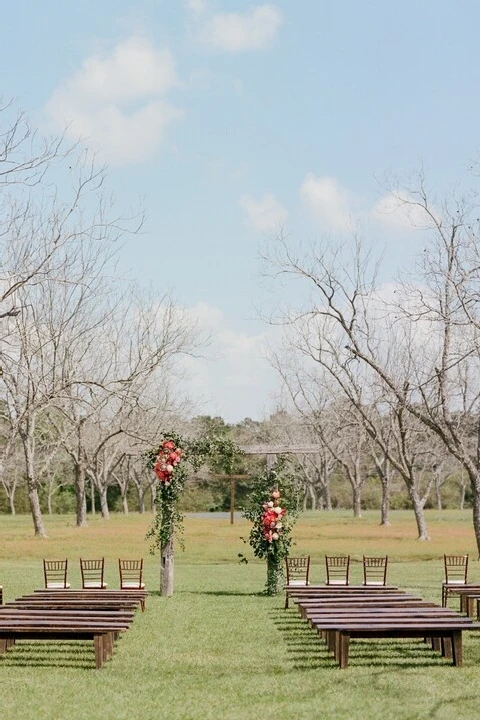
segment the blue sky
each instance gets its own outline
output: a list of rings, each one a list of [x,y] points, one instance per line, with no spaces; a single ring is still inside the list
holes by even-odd
[[[3,8],[3,31],[0,49],[1,96],[13,98],[45,132],[61,132],[65,126],[108,163],[109,184],[119,207],[144,206],[147,218],[143,234],[126,242],[120,261],[122,269],[147,284],[154,282],[169,290],[207,326],[215,339],[209,352],[217,359],[191,362],[191,391],[205,400],[198,411],[221,415],[233,422],[247,416],[260,419],[276,406],[276,378],[262,357],[271,331],[258,317],[257,307],[267,311],[278,302],[262,281],[258,253],[263,238],[283,225],[293,237],[341,239],[352,220],[361,222],[367,236],[385,251],[385,278],[410,256],[421,239],[393,217],[382,178],[390,172],[403,178],[423,165],[430,185],[442,192],[466,177],[469,164],[478,157],[480,47],[478,43],[480,4],[475,0],[342,0],[281,0],[269,3],[226,0],[147,0],[140,2],[79,0],[71,2],[17,0]]]

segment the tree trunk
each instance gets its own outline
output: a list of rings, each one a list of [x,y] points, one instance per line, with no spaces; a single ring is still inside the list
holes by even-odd
[[[435,477],[435,490],[437,505],[437,510],[441,511],[443,509],[442,505],[441,488],[441,480],[440,476],[436,472]]]
[[[331,496],[330,485],[327,483],[324,487],[325,511],[332,511],[332,503]]]
[[[472,490],[473,499],[473,522],[475,534],[478,553],[478,557],[480,558],[480,478],[478,475],[473,477],[470,473],[470,478]]]
[[[92,477],[90,477],[90,485],[91,507],[91,515],[95,515],[96,511],[95,490],[95,485]]]
[[[33,426],[30,426],[26,432],[20,434],[22,441],[25,455],[28,496],[34,527],[35,536],[43,537],[47,537],[43,521],[38,494],[38,485],[35,473],[34,460],[34,449]]]
[[[160,586],[160,592],[161,596],[171,597],[173,595],[174,585],[174,540],[172,535],[166,544],[162,545],[161,552]]]
[[[87,527],[87,521],[86,486],[85,477],[85,465],[82,457],[80,456],[75,466],[75,482],[76,504],[76,527]]]
[[[430,540],[428,533],[425,515],[424,508],[416,490],[412,485],[408,485],[409,495],[411,499],[417,527],[418,535],[418,539],[423,541]]]
[[[353,512],[355,518],[362,518],[361,497],[361,488],[356,485],[352,485],[353,501]]]
[[[100,508],[101,514],[104,519],[109,519],[110,515],[107,498],[107,487],[102,486],[97,488],[99,493],[100,504]]]
[[[390,501],[389,484],[387,476],[381,476],[381,519],[380,525],[386,526],[390,526],[389,516],[390,506]]]

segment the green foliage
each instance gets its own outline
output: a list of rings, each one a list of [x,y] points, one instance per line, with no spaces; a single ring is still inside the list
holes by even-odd
[[[180,498],[184,490],[189,473],[189,466],[196,473],[203,464],[210,461],[218,466],[227,474],[232,473],[238,459],[242,454],[234,442],[227,437],[219,436],[206,436],[195,439],[187,439],[174,432],[170,431],[164,433],[158,448],[150,450],[147,454],[147,463],[149,467],[154,468],[164,442],[171,441],[177,449],[181,449],[182,455],[181,461],[174,467],[168,482],[158,481],[156,491],[155,516],[146,537],[152,541],[150,552],[154,553],[157,549],[161,550],[176,536],[183,550],[183,515],[178,506]]]
[[[258,477],[250,499],[251,503],[249,508],[244,509],[243,514],[246,519],[252,522],[252,527],[247,541],[253,549],[254,555],[267,561],[267,579],[265,589],[266,595],[274,595],[278,593],[284,572],[284,560],[288,556],[292,542],[291,532],[298,516],[298,509],[299,489],[292,475],[286,472],[284,459],[280,457],[273,469],[267,470]],[[244,555],[239,553],[240,562],[248,562]],[[275,522],[275,514],[281,523]]]

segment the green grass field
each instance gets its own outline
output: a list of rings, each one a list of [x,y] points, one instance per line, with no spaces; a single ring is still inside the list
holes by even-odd
[[[88,528],[76,529],[73,518],[65,516],[45,517],[49,539],[34,539],[30,517],[0,517],[0,579],[6,602],[43,585],[42,558],[69,557],[71,586],[80,587],[78,557],[106,557],[106,579],[110,588],[118,587],[117,557],[145,557],[147,586],[151,592],[145,613],[139,613],[130,629],[117,642],[113,658],[99,671],[95,671],[93,643],[22,642],[0,658],[1,720],[126,720],[214,720],[249,720],[253,718],[370,720],[477,719],[480,681],[480,633],[464,633],[464,667],[455,668],[419,641],[352,641],[349,668],[341,672],[314,633],[299,620],[296,610],[283,611],[283,596],[268,598],[261,595],[265,580],[265,565],[257,561],[239,565],[236,555],[247,550],[239,537],[248,535],[250,525],[241,519],[233,525],[215,516],[185,518],[185,552],[176,551],[175,594],[172,598],[159,597],[159,559],[150,555],[145,537],[150,516],[113,516],[108,522],[93,517]],[[362,554],[389,553],[389,581],[440,603],[443,552],[470,552],[472,580],[480,581],[480,570],[470,513],[429,511],[428,518],[431,542],[415,541],[415,525],[410,512],[393,512],[391,527],[379,527],[377,512],[356,521],[346,512],[304,514],[294,529],[296,545],[292,554],[312,554],[312,581],[324,582],[323,555],[348,552],[352,555],[352,582],[361,581]]]

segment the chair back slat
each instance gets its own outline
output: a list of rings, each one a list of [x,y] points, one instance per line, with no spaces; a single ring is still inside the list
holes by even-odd
[[[326,566],[326,584],[330,585],[334,584],[339,585],[349,585],[350,555],[346,556],[325,556]]]
[[[43,564],[45,587],[47,589],[63,589],[71,587],[67,581],[68,560],[48,560],[44,559]]]
[[[444,555],[445,579],[445,583],[453,583],[466,584],[468,575],[468,561],[469,557],[466,553],[465,555]]]
[[[285,559],[286,567],[286,581],[287,585],[295,584],[296,585],[309,585],[310,556],[304,556],[302,557],[288,557]]]
[[[363,556],[363,572],[364,578],[363,585],[376,585],[385,586],[387,574],[388,556],[380,557],[371,557]]]
[[[145,586],[142,580],[143,572],[143,558],[139,559],[119,559],[120,589],[143,589]]]
[[[103,589],[107,587],[106,583],[104,581],[104,564],[105,566],[104,558],[98,559],[84,559],[80,558],[80,563],[82,582],[82,589]]]

